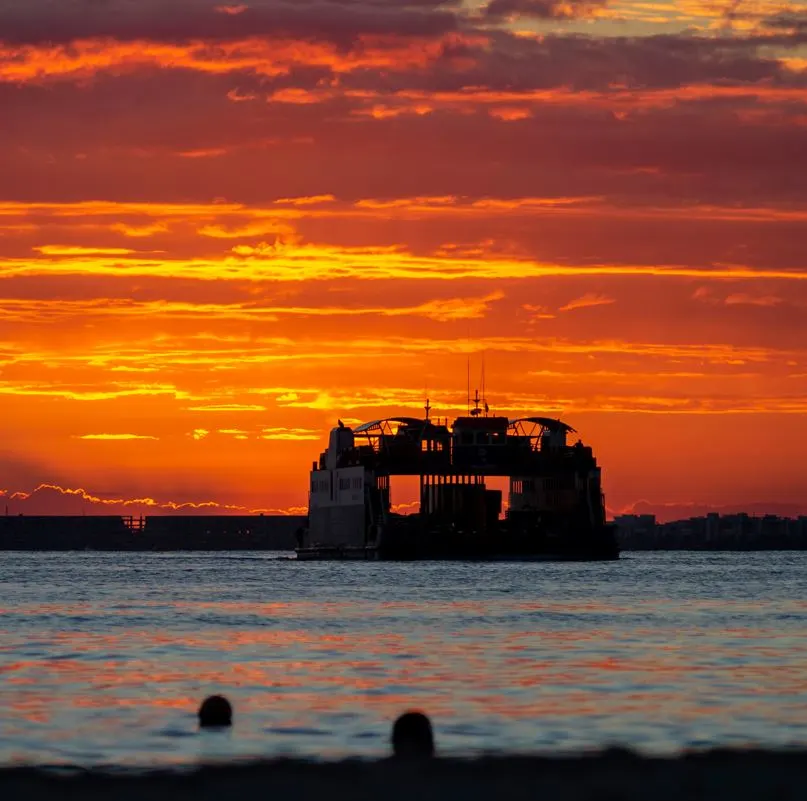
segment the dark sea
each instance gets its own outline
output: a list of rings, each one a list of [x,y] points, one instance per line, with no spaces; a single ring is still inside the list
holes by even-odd
[[[482,752],[573,752],[612,744],[663,754],[716,745],[807,745],[807,553],[629,553],[614,563],[300,563],[266,553],[86,554],[1,553],[0,565],[0,764],[173,765],[284,754],[321,758],[387,755],[390,723],[403,710],[419,707],[432,717],[440,753],[466,755]],[[224,692],[235,705],[235,726],[228,732],[198,732],[195,714],[200,699],[214,692]]]

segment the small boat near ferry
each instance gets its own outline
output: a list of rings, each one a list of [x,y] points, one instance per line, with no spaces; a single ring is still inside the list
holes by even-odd
[[[590,446],[566,442],[575,429],[560,420],[542,416],[513,419],[489,415],[486,402],[481,409],[478,391],[468,414],[452,421],[431,419],[428,400],[425,418],[393,417],[375,420],[352,428],[340,423],[330,431],[328,445],[311,469],[307,528],[298,531],[297,559],[468,560],[610,560],[619,558],[614,525],[606,523],[600,469]],[[393,512],[390,499],[391,479],[396,476],[418,476],[421,506],[416,514],[403,515]],[[506,514],[502,517],[503,491],[487,487],[486,479],[506,477],[509,488]]]

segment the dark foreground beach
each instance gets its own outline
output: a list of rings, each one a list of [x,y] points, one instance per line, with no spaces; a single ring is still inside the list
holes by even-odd
[[[680,801],[696,799],[776,799],[782,801],[807,798],[807,751],[773,752],[769,751],[719,750],[670,758],[644,758],[624,751],[611,750],[596,754],[571,757],[487,757],[470,760],[438,759],[415,762],[393,760],[314,763],[298,760],[279,760],[236,765],[206,766],[191,770],[130,773],[60,769],[8,768],[0,771],[0,798],[50,801],[54,799],[115,799],[119,801],[206,799],[293,799],[297,801],[411,801],[551,799],[555,801],[640,801]]]

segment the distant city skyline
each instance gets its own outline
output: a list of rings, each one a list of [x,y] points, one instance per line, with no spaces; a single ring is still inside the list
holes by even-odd
[[[807,550],[807,515],[788,517],[770,514],[754,516],[745,513],[720,515],[714,512],[700,516],[665,522],[657,521],[653,515],[625,515],[616,517],[617,537],[621,548],[628,550],[661,549],[712,549],[745,550],[792,549]]]

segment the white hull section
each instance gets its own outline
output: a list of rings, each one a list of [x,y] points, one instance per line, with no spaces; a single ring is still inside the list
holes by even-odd
[[[316,470],[311,472],[311,484],[309,510],[309,541],[311,545],[346,546],[353,547],[365,545],[366,520],[365,499],[365,470],[361,465],[330,470]]]

